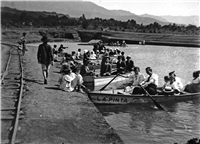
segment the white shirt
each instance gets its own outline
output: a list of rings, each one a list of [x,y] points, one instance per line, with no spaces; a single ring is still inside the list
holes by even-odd
[[[175,80],[174,85],[177,85],[178,90],[183,90],[183,85],[180,78],[179,77],[175,77]]]
[[[153,72],[151,76],[147,77],[146,81],[147,79],[148,80],[149,79],[149,81],[147,82],[145,82],[144,86],[145,84],[146,86],[150,84],[156,84],[154,85],[158,86],[158,75],[154,73]],[[149,78],[150,77],[150,79]]]
[[[142,83],[145,79],[145,77],[142,73],[138,73],[137,75],[134,73],[129,76],[131,78],[132,82],[132,86],[137,86]]]
[[[90,59],[96,59],[96,54],[90,54]]]
[[[170,81],[166,83],[165,87],[170,87],[175,90],[175,89],[180,91],[183,90],[183,83],[182,85],[181,81],[179,77],[175,77],[175,80],[171,85]]]
[[[70,73],[69,75],[67,74],[62,76],[59,81],[60,85],[59,87],[60,89],[65,91],[70,92],[74,90],[74,87],[72,85],[72,81],[76,78],[76,74],[74,73]]]

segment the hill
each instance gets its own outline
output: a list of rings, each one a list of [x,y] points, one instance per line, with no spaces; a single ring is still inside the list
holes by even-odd
[[[60,13],[65,15],[67,14],[71,16],[72,17],[79,17],[83,15],[81,14],[85,14],[86,18],[93,18],[97,17],[105,19],[109,19],[112,18],[117,20],[126,21],[129,19],[133,19],[139,24],[143,23],[145,25],[156,22],[162,25],[170,24],[167,22],[163,22],[154,18],[138,16],[127,11],[117,10],[109,10],[99,6],[91,2],[75,1],[26,1],[2,1],[1,4],[2,7],[8,7],[17,9],[21,10],[34,11],[43,11]]]

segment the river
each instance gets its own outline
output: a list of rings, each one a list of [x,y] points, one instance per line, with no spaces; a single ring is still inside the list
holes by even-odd
[[[103,115],[108,123],[113,127],[118,134],[126,144],[131,144],[135,143],[140,144],[156,144],[167,143],[171,144],[175,143],[186,143],[190,139],[196,137],[200,137],[200,123],[199,125],[200,115],[199,111],[200,107],[200,101],[196,100],[197,101],[190,101],[171,103],[160,103],[165,108],[167,112],[156,109],[153,104],[127,105],[97,105],[97,107]],[[120,48],[120,50],[124,51],[126,55],[130,55],[135,65],[140,67],[142,73],[146,74],[144,69],[147,67],[152,67],[154,73],[158,74],[159,78],[159,86],[161,86],[165,83],[163,77],[167,75],[170,72],[175,70],[177,76],[181,78],[183,84],[185,85],[192,80],[192,73],[197,70],[200,70],[200,48],[182,47],[159,46],[139,45],[128,45],[128,47]],[[55,44],[58,46],[61,44],[70,48],[66,50],[70,53],[73,51],[77,51],[78,48],[91,50],[94,47],[88,46],[77,45],[77,43],[69,43],[65,42],[67,43],[49,43],[53,46]],[[38,46],[38,44],[28,44],[31,46]]]

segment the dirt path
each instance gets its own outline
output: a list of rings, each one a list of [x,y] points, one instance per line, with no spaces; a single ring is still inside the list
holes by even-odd
[[[100,113],[86,95],[74,92],[70,93],[64,92],[57,89],[58,80],[60,76],[59,70],[56,66],[52,66],[50,70],[50,77],[47,85],[43,85],[43,79],[41,70],[41,66],[37,62],[36,54],[37,52],[37,47],[28,47],[28,51],[24,59],[25,61],[25,81],[29,87],[29,91],[26,91],[22,102],[22,110],[25,114],[25,118],[22,120],[20,122],[21,131],[18,132],[18,137],[21,141],[21,142],[26,144],[30,143],[55,144],[67,144],[69,143],[80,144],[111,143],[123,143],[120,138],[108,124]]]

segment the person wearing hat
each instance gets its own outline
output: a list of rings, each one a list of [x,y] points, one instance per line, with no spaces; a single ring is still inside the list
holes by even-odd
[[[126,65],[124,61],[122,61],[122,57],[120,56],[118,56],[117,69],[117,73],[121,73],[121,74],[125,73],[125,71]]]
[[[24,31],[21,38],[20,37],[20,41],[22,48],[22,55],[24,56],[25,55],[25,51],[27,51],[25,43],[26,43],[26,33]]]
[[[176,76],[175,71],[173,71],[169,73],[170,80],[169,85],[174,89],[178,90],[179,92],[183,90],[183,85],[180,78]]]
[[[104,68],[103,66],[101,71],[102,75],[100,76],[110,76],[111,74],[112,67],[110,63],[110,58],[111,57],[107,56],[105,58]]]
[[[130,56],[127,56],[126,59],[127,59],[126,62],[126,70],[127,72],[131,72],[134,67],[134,64],[133,59],[132,61]]]
[[[69,64],[66,63],[62,65],[62,75],[58,82],[59,82],[59,88],[64,91],[70,92],[74,90],[74,87],[72,87],[72,82],[76,77],[75,73],[72,72]]]
[[[43,43],[39,45],[37,55],[37,59],[39,64],[41,64],[43,74],[44,80],[44,84],[47,84],[47,80],[49,75],[50,64],[53,64],[53,52],[52,48],[48,43],[49,40],[48,40],[47,36],[43,36],[41,40]]]
[[[89,52],[86,48],[84,51],[83,58],[83,64],[85,64],[85,62],[89,60]]]

